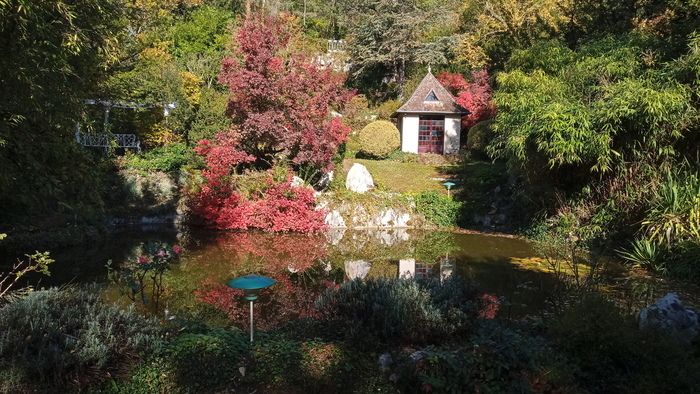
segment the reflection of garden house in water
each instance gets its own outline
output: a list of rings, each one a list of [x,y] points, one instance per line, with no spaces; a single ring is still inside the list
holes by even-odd
[[[403,259],[393,262],[396,266],[395,274],[397,278],[408,279],[425,279],[434,278],[442,280],[449,278],[454,273],[455,264],[454,259],[446,256],[440,260],[439,264],[420,262],[413,258]],[[353,260],[345,262],[345,275],[349,280],[356,279],[365,279],[368,275],[372,267],[372,263],[365,260]]]

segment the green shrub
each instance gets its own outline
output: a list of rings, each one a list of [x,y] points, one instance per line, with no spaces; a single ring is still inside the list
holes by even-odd
[[[331,320],[338,319],[347,322],[348,334],[352,337],[369,337],[374,336],[383,341],[423,342],[432,339],[443,339],[467,331],[476,316],[475,290],[460,277],[441,282],[432,280],[420,281],[397,279],[384,279],[354,280],[343,283],[339,288],[326,291],[317,301],[317,307],[324,316]]]
[[[145,171],[157,171],[170,172],[179,170],[183,166],[193,161],[195,157],[192,150],[183,143],[175,143],[155,148],[147,152],[138,154],[128,154],[124,159],[125,167]]]
[[[427,191],[419,194],[415,197],[416,211],[424,216],[427,220],[436,225],[446,227],[458,225],[459,214],[462,206],[461,202],[456,201],[442,193],[434,191]]]
[[[473,155],[479,158],[489,158],[486,149],[493,138],[493,132],[491,127],[493,122],[492,120],[487,120],[478,123],[469,129],[467,136],[466,147]]]
[[[595,393],[624,392],[634,393],[683,392],[693,392],[700,381],[700,359],[693,354],[693,350],[658,332],[640,331],[634,318],[622,315],[616,306],[599,296],[591,295],[580,298],[578,302],[555,317],[548,326],[556,348],[564,353],[570,359],[577,380],[584,390]]]
[[[281,337],[272,336],[256,341],[252,350],[252,356],[254,363],[251,379],[254,382],[263,382],[271,385],[290,384],[297,385],[303,382],[303,377],[301,373],[301,363],[302,355],[300,342]]]
[[[234,387],[237,383],[236,378],[241,376],[238,370],[248,352],[248,339],[246,334],[237,330],[233,331],[221,329],[217,329],[202,333],[188,333],[180,336],[167,348],[168,360],[172,367],[173,377],[180,387],[195,391],[210,390],[219,388]]]
[[[360,151],[365,154],[372,157],[382,159],[388,157],[388,155],[400,147],[400,137],[398,129],[390,122],[386,121],[375,121],[364,127],[359,133],[358,138],[360,145]]]
[[[565,387],[570,388],[571,377],[566,371],[564,358],[554,353],[545,340],[495,323],[484,325],[471,337],[466,345],[432,346],[421,350],[422,361],[416,362],[407,361],[400,364],[398,385],[403,392],[417,392],[419,387],[423,391],[445,393],[512,393],[535,392],[558,392]]]
[[[164,348],[150,356],[147,361],[139,365],[127,379],[113,380],[102,389],[103,392],[124,394],[149,393],[177,393],[216,392],[237,387],[242,376],[239,370],[249,355],[249,346],[246,334],[238,330],[212,329],[205,326],[193,331],[188,331],[178,336]]]
[[[157,321],[144,318],[133,309],[124,310],[101,301],[98,287],[52,289],[33,292],[27,296],[4,306],[0,311],[0,325],[3,329],[0,338],[0,371],[15,370],[11,375],[17,377],[14,384],[20,384],[27,390],[39,390],[43,387],[60,388],[71,385],[86,386],[105,378],[110,373],[122,371],[148,351],[155,349],[160,345],[160,327]],[[5,383],[0,382],[0,392],[24,389],[1,386]]]

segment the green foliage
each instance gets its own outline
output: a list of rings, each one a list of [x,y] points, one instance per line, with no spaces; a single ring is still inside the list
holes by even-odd
[[[478,123],[469,129],[467,136],[466,146],[472,154],[479,158],[488,158],[487,151],[487,147],[493,138],[493,131],[491,130],[492,120],[486,120]]]
[[[668,174],[661,184],[655,189],[651,205],[646,214],[642,226],[648,237],[656,243],[667,245],[686,240],[691,240],[695,242],[700,242],[700,180],[697,173],[686,173],[680,172],[676,174]]]
[[[619,310],[611,303],[598,296],[584,296],[570,308],[555,317],[548,325],[548,330],[555,343],[555,347],[564,353],[575,367],[573,371],[581,387],[588,392],[678,392],[687,392],[698,384],[700,360],[692,354],[692,350],[659,333],[638,330],[633,318],[621,315]]]
[[[385,121],[374,121],[363,128],[359,133],[358,137],[360,145],[360,152],[371,157],[382,159],[387,157],[390,153],[396,150],[400,147],[400,135],[398,129],[391,122]]]
[[[178,386],[192,392],[204,390],[208,391],[237,386],[237,378],[241,376],[238,370],[247,355],[249,346],[247,335],[242,332],[219,329],[209,331],[205,333],[188,333],[177,337],[167,350],[168,360],[171,365],[173,374]]]
[[[421,349],[424,360],[418,363],[409,362],[402,365],[399,385],[404,392],[415,392],[417,387],[433,392],[450,393],[478,392],[482,393],[539,392],[555,391],[570,384],[571,376],[567,375],[565,361],[561,356],[556,354],[544,339],[498,323],[482,325],[475,334],[470,337],[466,345],[446,345]]]
[[[608,39],[590,43],[582,47],[573,55],[561,55],[566,49],[552,43],[519,53],[512,66],[513,71],[498,75],[499,89],[495,96],[498,112],[494,126],[496,137],[489,150],[495,157],[508,160],[513,168],[524,168],[532,172],[541,170],[540,163],[547,163],[551,169],[572,166],[588,171],[608,172],[623,159],[638,159],[645,154],[657,159],[671,156],[674,152],[670,144],[680,138],[694,112],[691,105],[689,91],[684,87],[666,78],[654,68],[645,66],[638,60],[643,50],[632,37],[628,39]],[[544,71],[536,59],[550,53],[560,62],[548,65]]]
[[[169,172],[178,171],[183,166],[193,162],[195,160],[195,156],[191,148],[183,143],[175,143],[155,148],[144,153],[134,154],[128,154],[125,158],[124,163],[127,168],[135,169],[145,171],[158,171]]]
[[[192,71],[203,80],[211,84],[218,73],[220,62],[223,56],[225,47],[230,39],[228,28],[234,16],[229,10],[205,5],[196,9],[182,20],[172,26],[169,38],[173,41],[170,51],[180,63]]]
[[[619,256],[636,266],[648,269],[653,272],[662,273],[666,270],[666,264],[663,258],[661,247],[657,245],[654,241],[643,238],[632,241],[630,250],[622,250],[618,251]]]
[[[457,226],[459,219],[460,211],[462,204],[443,193],[432,191],[426,191],[415,196],[416,211],[433,224],[444,227],[448,227]]]
[[[332,320],[338,319],[347,323],[348,333],[351,337],[369,337],[374,336],[382,341],[415,343],[438,338],[442,339],[467,332],[476,316],[475,290],[461,278],[453,278],[441,282],[435,280],[419,281],[399,279],[385,279],[353,280],[343,283],[339,288],[326,291],[317,301],[317,308],[328,318]]]
[[[24,297],[0,308],[0,325],[4,328],[0,339],[0,370],[12,369],[20,372],[22,378],[17,387],[0,387],[4,391],[17,391],[66,388],[72,385],[78,389],[104,379],[109,374],[126,368],[146,352],[158,347],[160,343],[160,328],[157,322],[140,316],[134,309],[123,310],[116,306],[105,304],[100,298],[97,287],[52,289],[33,292]]]
[[[202,88],[198,109],[192,122],[190,131],[188,133],[188,139],[192,144],[203,139],[211,139],[219,132],[226,130],[231,126],[231,119],[225,115],[228,99],[227,94],[220,92],[216,89]]]

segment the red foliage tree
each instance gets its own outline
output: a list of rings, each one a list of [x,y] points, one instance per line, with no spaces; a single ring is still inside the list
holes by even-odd
[[[449,90],[456,96],[456,102],[470,112],[462,118],[462,128],[469,128],[478,123],[494,116],[496,110],[493,100],[493,90],[490,84],[490,78],[488,73],[485,69],[478,71],[472,72],[471,82],[467,82],[465,78],[460,74],[443,72],[437,76],[437,79]]]
[[[261,162],[273,162],[281,158],[289,159],[295,165],[310,164],[319,168],[329,169],[332,164],[332,158],[341,143],[345,141],[349,130],[340,120],[329,115],[331,109],[341,107],[351,98],[352,93],[343,87],[344,76],[327,69],[320,69],[309,59],[294,51],[294,42],[298,35],[298,27],[290,17],[253,14],[247,18],[237,32],[233,57],[224,59],[218,80],[229,88],[230,96],[227,113],[239,127],[235,130],[242,150],[254,156]]]

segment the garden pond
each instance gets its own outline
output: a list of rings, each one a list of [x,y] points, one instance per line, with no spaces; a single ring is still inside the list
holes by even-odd
[[[38,287],[94,282],[103,283],[105,295],[111,301],[125,305],[135,301],[138,307],[165,319],[183,319],[225,324],[229,319],[243,328],[246,324],[248,308],[240,293],[225,286],[226,280],[251,273],[272,277],[278,284],[263,292],[256,306],[258,317],[256,323],[262,329],[274,327],[292,319],[315,316],[314,302],[324,290],[353,278],[383,278],[409,277],[439,280],[454,275],[476,284],[480,291],[499,300],[498,315],[516,318],[544,309],[561,284],[561,276],[551,273],[548,260],[539,256],[532,244],[523,239],[488,234],[396,229],[388,230],[334,230],[320,235],[276,234],[253,232],[220,232],[156,227],[119,232],[91,245],[69,248],[52,253],[51,277],[41,277]],[[613,292],[633,309],[670,289],[681,292],[687,299],[698,293],[668,282],[637,275],[608,264],[605,270],[605,291]],[[163,247],[171,251],[174,244],[183,251],[163,270],[161,279],[145,275],[137,286],[137,274],[119,275],[125,266],[138,267],[141,260]],[[136,295],[137,287],[145,290]],[[148,248],[156,245],[149,255]]]

